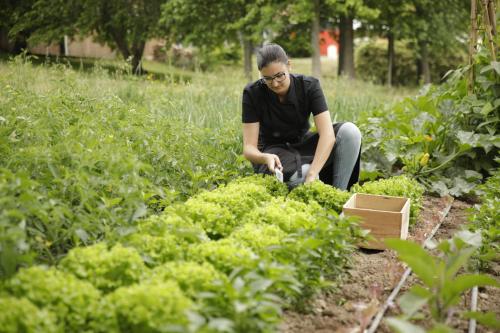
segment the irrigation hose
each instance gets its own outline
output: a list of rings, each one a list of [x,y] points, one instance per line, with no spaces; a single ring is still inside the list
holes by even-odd
[[[478,288],[476,285],[474,288],[473,286],[471,297],[471,311],[473,312],[477,311]],[[476,329],[476,321],[473,317],[469,320],[469,324],[468,333],[475,333]]]

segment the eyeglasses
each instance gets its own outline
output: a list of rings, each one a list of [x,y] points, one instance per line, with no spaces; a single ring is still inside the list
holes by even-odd
[[[273,84],[273,80],[276,80],[277,83],[284,81],[286,77],[286,73],[284,72],[280,72],[271,77],[264,77],[262,78],[265,83],[269,85]]]

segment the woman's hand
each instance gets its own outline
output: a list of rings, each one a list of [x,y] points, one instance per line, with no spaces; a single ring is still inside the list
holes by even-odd
[[[264,153],[264,155],[265,163],[270,171],[274,173],[275,172],[275,168],[277,168],[281,171],[283,168],[281,164],[280,160],[278,156],[274,154]]]
[[[308,172],[304,181],[305,184],[316,180],[318,179],[318,174],[316,174],[312,172]]]

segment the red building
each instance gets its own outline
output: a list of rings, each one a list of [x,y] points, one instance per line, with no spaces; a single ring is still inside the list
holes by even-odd
[[[330,58],[337,59],[338,57],[339,44],[338,43],[338,33],[333,30],[324,30],[320,32],[320,52],[321,56],[326,56]]]

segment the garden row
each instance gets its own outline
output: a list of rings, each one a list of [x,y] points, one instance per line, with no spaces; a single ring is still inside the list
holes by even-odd
[[[169,206],[162,214],[139,220],[135,227],[114,234],[105,241],[90,246],[74,248],[54,267],[34,266],[23,269],[2,284],[3,295],[0,299],[0,332],[66,331],[85,332],[227,332],[266,332],[275,330],[283,307],[302,307],[311,296],[322,288],[328,287],[341,276],[357,241],[361,240],[362,232],[350,218],[339,217],[338,213],[351,194],[317,182],[299,187],[288,193],[287,187],[273,178],[256,176],[236,180],[213,191],[203,192],[181,203]],[[354,187],[354,191],[412,197],[412,221],[417,216],[423,189],[419,184],[402,176]]]

